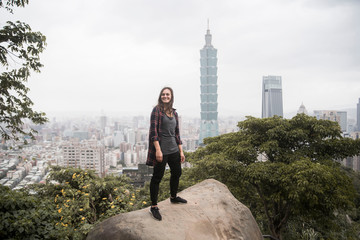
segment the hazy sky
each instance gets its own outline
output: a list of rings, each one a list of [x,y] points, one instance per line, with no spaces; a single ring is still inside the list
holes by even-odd
[[[289,115],[297,110],[302,102],[310,112],[314,110],[336,110],[356,107],[360,93],[360,1],[356,0],[183,0],[110,0],[106,1],[84,0],[30,0],[30,4],[24,9],[16,9],[13,16],[1,9],[0,16],[1,26],[8,19],[28,22],[34,31],[41,31],[47,38],[47,47],[41,58],[44,67],[41,74],[33,74],[29,82],[30,94],[36,109],[50,113],[58,111],[89,112],[110,114],[116,112],[124,112],[134,114],[148,114],[156,103],[160,88],[171,85],[175,92],[175,106],[180,114],[185,116],[200,117],[200,50],[204,45],[207,22],[209,18],[213,46],[218,49],[218,116],[261,116],[261,99],[262,75],[281,75],[283,80],[283,90],[284,112]]]

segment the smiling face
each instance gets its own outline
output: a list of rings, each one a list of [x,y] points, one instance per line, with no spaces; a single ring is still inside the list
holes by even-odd
[[[161,109],[162,110],[170,110],[173,108],[174,96],[173,90],[169,87],[165,87],[160,91],[158,99],[158,105]]]
[[[161,94],[161,101],[165,104],[169,104],[170,102],[172,97],[171,92],[169,89],[164,89]]]

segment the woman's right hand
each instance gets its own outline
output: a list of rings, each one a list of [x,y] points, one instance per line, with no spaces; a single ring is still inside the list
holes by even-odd
[[[158,162],[162,162],[163,160],[163,155],[161,151],[161,150],[157,151],[156,152],[156,159]]]

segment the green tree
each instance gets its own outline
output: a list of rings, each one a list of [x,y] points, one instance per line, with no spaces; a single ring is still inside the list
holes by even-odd
[[[13,191],[7,187],[0,185],[0,239],[66,239],[67,232],[62,229],[61,227],[56,225],[59,217],[56,211],[55,205],[49,198],[39,198],[26,191]]]
[[[289,120],[278,117],[261,119],[250,117],[238,124],[239,131],[212,138],[205,139],[205,147],[199,149],[191,155],[190,160],[193,164],[192,173],[193,178],[206,178],[211,177],[219,180],[226,184],[236,197],[250,208],[263,229],[279,239],[283,239],[285,229],[287,230],[288,222],[300,219],[315,222],[315,226],[308,226],[309,232],[312,227],[324,237],[330,238],[329,232],[336,231],[339,226],[336,218],[338,212],[348,210],[352,208],[355,195],[355,191],[351,180],[334,160],[356,155],[360,153],[360,141],[341,137],[341,130],[336,122],[326,121],[300,114]]]
[[[52,167],[46,184],[35,184],[20,191],[13,191],[6,187],[0,185],[0,239],[85,239],[87,234],[95,224],[114,215],[142,208],[148,204],[145,197],[129,183],[129,179],[123,176],[119,177],[110,176],[103,178],[98,177],[92,170],[83,170],[76,168],[64,168],[56,166]]]
[[[47,120],[44,113],[32,110],[33,103],[28,96],[29,89],[26,85],[32,71],[36,72],[40,72],[40,68],[43,66],[40,62],[40,54],[44,50],[46,43],[46,37],[39,32],[33,32],[29,25],[23,22],[18,21],[14,22],[8,21],[0,30],[0,63],[2,66],[0,74],[0,127],[1,137],[6,140],[12,139],[19,140],[19,135],[28,135],[33,138],[36,130],[32,129],[28,130],[23,129],[24,120],[28,119],[35,124],[44,124]],[[0,10],[4,9],[12,15],[14,7],[23,7],[28,4],[28,0],[8,0],[6,1],[0,0]]]

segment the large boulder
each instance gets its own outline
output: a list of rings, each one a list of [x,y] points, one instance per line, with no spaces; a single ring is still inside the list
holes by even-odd
[[[150,214],[148,208],[117,215],[106,220],[97,225],[88,235],[87,240],[117,240],[171,240],[202,240],[223,239],[262,240],[263,238],[259,228],[249,209],[237,200],[233,196],[225,185],[213,179],[209,179],[195,185],[182,191],[178,195],[188,200],[188,204],[171,204],[169,199],[163,201],[158,204],[163,219],[160,221],[155,220]]]

